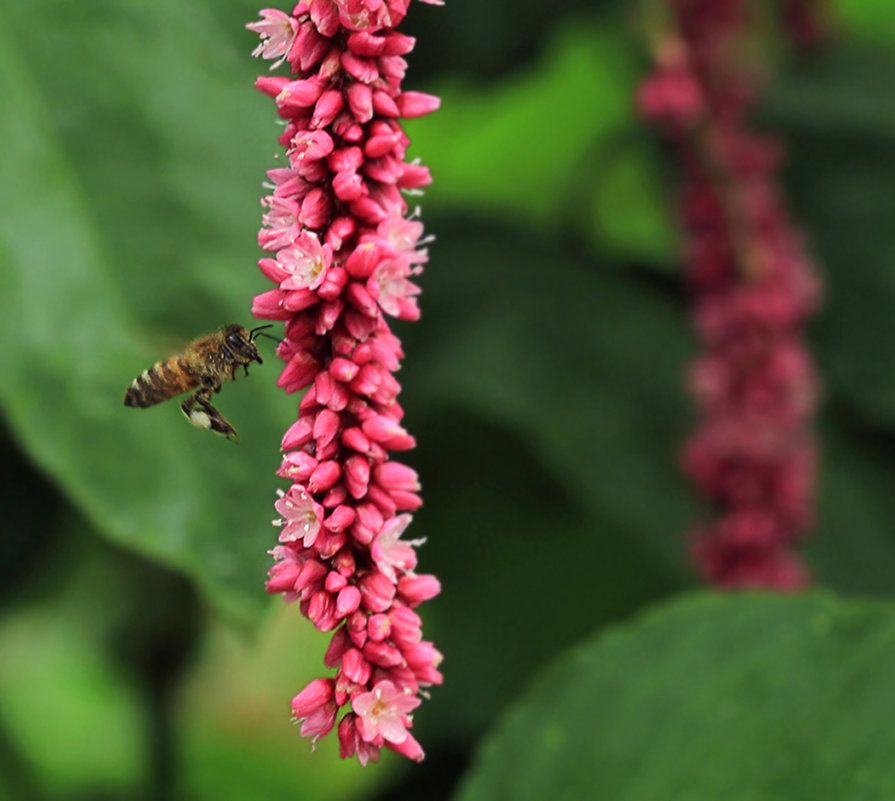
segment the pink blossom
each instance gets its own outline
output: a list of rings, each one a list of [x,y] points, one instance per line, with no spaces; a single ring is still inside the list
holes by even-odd
[[[420,292],[419,287],[407,280],[412,273],[409,262],[399,257],[380,262],[373,275],[373,279],[378,290],[377,300],[381,308],[389,315],[403,319],[416,320],[419,316],[419,311],[415,297]]]
[[[298,289],[316,290],[322,283],[332,259],[332,252],[330,246],[321,244],[314,233],[304,229],[292,242],[289,246],[277,252],[277,263],[288,276],[280,282],[280,287],[287,290]]]
[[[390,579],[393,583],[397,584],[397,572],[405,573],[413,570],[417,562],[415,546],[423,544],[423,540],[405,541],[400,540],[400,536],[412,520],[412,516],[408,514],[403,514],[392,518],[384,524],[372,545],[371,550],[372,557],[379,570]]]
[[[301,0],[290,14],[266,9],[250,28],[263,38],[254,54],[289,61],[291,76],[258,78],[255,86],[274,101],[285,126],[278,139],[287,154],[287,166],[267,171],[270,184],[257,242],[267,254],[257,265],[275,287],[255,297],[252,313],[263,319],[284,320],[286,333],[276,351],[285,364],[277,382],[286,392],[303,392],[296,417],[281,439],[283,458],[276,474],[292,483],[276,502],[281,544],[273,548],[267,590],[294,602],[318,630],[333,632],[323,663],[337,672],[333,679],[314,679],[293,701],[293,714],[302,721],[302,733],[315,739],[329,732],[342,708],[346,710],[338,726],[341,756],[375,762],[383,745],[418,761],[423,748],[407,731],[421,688],[440,683],[440,653],[422,637],[421,618],[409,608],[435,596],[441,587],[435,576],[414,574],[422,539],[401,539],[421,501],[416,471],[390,459],[391,452],[415,447],[415,439],[401,424],[400,386],[395,376],[404,354],[386,318],[417,319],[419,286],[413,282],[429,259],[418,209],[410,213],[403,192],[430,184],[428,168],[405,160],[409,143],[399,119],[428,113],[438,108],[438,97],[401,89],[413,39],[394,30],[408,11],[409,0]]]
[[[279,59],[270,68],[274,69],[279,66],[285,58],[291,47],[298,28],[296,20],[292,17],[281,11],[274,9],[265,9],[260,12],[261,21],[247,24],[246,28],[259,34],[261,42],[251,54],[256,57],[260,56],[265,59]]]
[[[418,697],[398,688],[391,681],[385,680],[377,683],[371,691],[353,697],[351,703],[352,708],[357,715],[357,727],[362,739],[366,742],[375,742],[378,738],[396,744],[402,743],[408,736],[406,728],[409,722],[408,715],[422,703]]]
[[[315,502],[307,490],[300,484],[293,484],[289,489],[275,504],[276,509],[283,516],[284,520],[274,521],[278,525],[284,525],[279,537],[282,543],[301,540],[305,547],[310,547],[314,542],[320,529],[323,513],[323,509],[321,505]]]

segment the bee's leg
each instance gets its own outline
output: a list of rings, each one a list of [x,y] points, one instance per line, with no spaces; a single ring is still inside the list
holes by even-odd
[[[244,371],[244,375],[247,377],[249,376],[248,367],[248,365],[247,364],[243,364]]]
[[[181,403],[181,409],[191,423],[198,428],[212,430],[225,436],[229,439],[238,440],[237,432],[223,416],[207,399],[213,389],[209,387],[201,389]]]

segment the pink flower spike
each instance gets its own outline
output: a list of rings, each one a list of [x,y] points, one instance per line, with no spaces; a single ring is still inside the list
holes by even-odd
[[[438,98],[401,88],[414,38],[394,30],[407,13],[411,0],[298,0],[290,14],[266,8],[249,28],[262,38],[255,54],[289,64],[289,76],[259,78],[255,86],[272,100],[284,126],[275,137],[285,151],[284,166],[268,170],[258,245],[264,253],[257,266],[274,288],[255,297],[252,309],[260,319],[284,320],[284,337],[275,352],[284,363],[276,384],[287,392],[302,392],[295,420],[284,434],[278,475],[292,484],[275,502],[280,543],[273,548],[266,590],[284,595],[318,630],[332,632],[323,663],[336,677],[316,680],[292,700],[302,734],[317,739],[331,730],[342,709],[338,732],[341,757],[356,756],[361,765],[377,760],[383,744],[414,760],[422,759],[422,747],[408,734],[420,687],[440,683],[434,646],[423,639],[420,618],[409,608],[438,592],[437,578],[415,575],[419,540],[401,539],[421,501],[416,471],[391,459],[393,452],[414,447],[415,439],[402,427],[401,387],[395,376],[404,356],[399,339],[390,331],[390,318],[418,319],[416,276],[428,261],[418,209],[409,213],[405,195],[430,182],[428,168],[405,158],[410,144],[399,115],[416,116],[436,109]],[[797,504],[798,484],[781,473],[775,492]]]
[[[409,735],[406,729],[410,713],[420,705],[420,699],[399,689],[390,681],[379,681],[371,691],[357,695],[351,701],[352,710],[357,714],[357,729],[362,739],[368,743],[379,737],[391,744],[401,744]]]
[[[261,41],[252,54],[255,58],[259,56],[265,59],[278,59],[270,68],[276,69],[285,59],[289,52],[298,30],[298,25],[295,19],[279,10],[273,9],[265,9],[258,13],[262,20],[245,25],[247,29],[259,34]]]

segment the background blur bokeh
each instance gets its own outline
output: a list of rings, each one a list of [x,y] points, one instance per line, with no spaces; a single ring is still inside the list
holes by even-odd
[[[249,58],[257,38],[243,29],[259,10],[245,0],[90,2],[35,1],[5,6],[0,21],[0,378],[3,515],[0,645],[0,799],[438,799],[451,797],[471,766],[525,750],[496,735],[474,764],[481,740],[503,719],[502,733],[521,738],[544,705],[558,709],[592,653],[622,676],[638,665],[682,678],[671,696],[712,686],[727,648],[754,653],[755,675],[800,676],[832,705],[806,718],[780,704],[750,705],[753,675],[745,668],[725,680],[723,714],[760,740],[773,719],[795,720],[789,750],[754,754],[766,770],[813,752],[794,740],[833,721],[861,729],[842,745],[861,767],[882,743],[860,726],[891,713],[893,692],[853,666],[824,673],[845,651],[891,675],[895,649],[887,605],[854,600],[895,590],[895,332],[895,12],[882,0],[841,1],[833,41],[819,52],[773,63],[761,122],[787,141],[786,192],[827,284],[825,306],[809,331],[825,386],[818,524],[805,553],[824,595],[800,601],[675,599],[695,586],[684,539],[700,508],[677,468],[677,449],[692,422],[682,374],[694,347],[681,280],[673,209],[674,169],[654,132],[635,117],[631,96],[650,63],[640,20],[632,3],[449,0],[443,8],[414,3],[403,30],[419,38],[404,87],[440,94],[443,110],[407,124],[415,155],[431,167],[435,181],[420,200],[426,230],[437,237],[422,282],[422,321],[395,327],[405,344],[402,403],[419,446],[405,458],[422,476],[425,502],[411,535],[426,538],[419,569],[439,575],[444,593],[422,609],[427,633],[445,655],[445,682],[417,712],[414,733],[428,751],[420,767],[387,752],[377,767],[339,761],[334,734],[312,752],[289,721],[289,698],[318,674],[328,640],[291,608],[264,594],[280,435],[294,418],[296,400],[276,390],[276,357],[224,390],[219,406],[241,433],[238,447],[187,425],[174,403],[141,413],[121,406],[125,386],[143,369],[192,338],[229,321],[248,323],[251,297],[269,287],[255,267],[262,181],[279,149],[273,103],[251,86],[267,65]],[[619,748],[605,772],[605,796],[569,784],[556,798],[681,798],[669,780],[681,758],[650,763],[656,790],[624,784],[612,770],[636,776],[665,711],[661,693],[643,689],[609,713],[595,701],[567,706],[568,720]],[[529,745],[547,761],[568,750],[581,770],[592,765],[563,729],[546,727]],[[638,646],[620,639],[644,608],[670,606],[667,619],[646,618]],[[858,649],[859,630],[879,632],[878,651]],[[800,650],[800,631],[829,639]],[[464,798],[500,797],[481,783]],[[768,793],[741,798],[837,797]],[[798,697],[798,684],[777,687],[784,698]]]

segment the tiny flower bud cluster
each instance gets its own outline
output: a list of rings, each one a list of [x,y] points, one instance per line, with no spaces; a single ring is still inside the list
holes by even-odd
[[[283,459],[278,475],[293,482],[276,502],[280,532],[266,589],[297,603],[318,630],[334,633],[324,661],[336,676],[314,680],[291,701],[302,734],[317,740],[334,728],[340,708],[348,708],[337,726],[342,758],[356,755],[362,764],[377,759],[383,745],[418,761],[424,752],[409,731],[422,688],[441,683],[439,652],[423,638],[416,606],[440,592],[435,576],[416,574],[418,540],[401,539],[414,511],[421,505],[417,472],[390,458],[390,452],[410,449],[416,443],[403,427],[395,373],[403,356],[399,339],[391,333],[385,316],[411,321],[419,317],[414,280],[428,260],[421,223],[409,214],[403,192],[420,189],[431,181],[427,168],[404,160],[409,142],[398,120],[435,111],[439,101],[433,96],[402,90],[401,85],[413,39],[394,30],[406,14],[410,0],[303,0],[289,13],[266,8],[249,28],[262,38],[254,55],[291,66],[291,77],[263,76],[255,85],[272,98],[286,125],[280,138],[288,164],[269,171],[271,193],[264,199],[259,245],[268,255],[258,265],[275,287],[253,299],[256,318],[285,321],[285,336],[277,351],[286,364],[277,384],[289,393],[307,389],[298,407],[298,418],[282,438]]]
[[[777,183],[779,144],[750,130],[747,124],[757,87],[742,58],[749,3],[744,0],[672,0],[677,27],[657,43],[657,70],[642,83],[637,97],[641,113],[661,127],[675,147],[683,173],[680,212],[687,235],[687,278],[692,292],[694,321],[704,349],[692,366],[689,385],[698,405],[700,422],[682,451],[683,467],[716,509],[716,518],[695,533],[692,552],[706,580],[723,587],[757,586],[791,590],[806,585],[809,574],[792,545],[812,524],[816,446],[810,426],[818,398],[817,378],[803,339],[802,326],[819,302],[819,281],[788,218]]]

